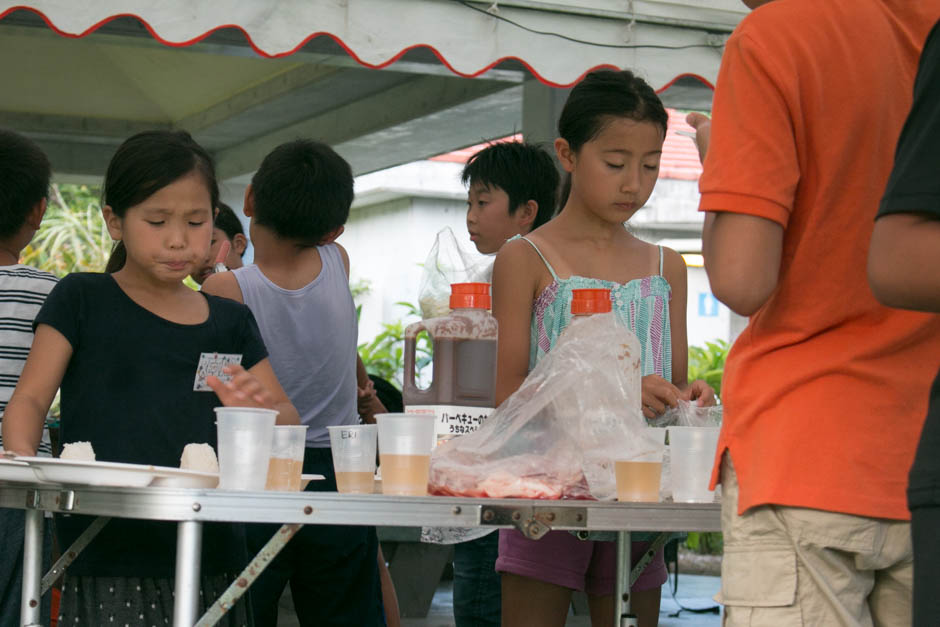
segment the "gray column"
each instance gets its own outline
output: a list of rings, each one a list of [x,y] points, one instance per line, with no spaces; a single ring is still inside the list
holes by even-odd
[[[557,125],[559,117],[570,90],[549,87],[534,79],[528,79],[523,86],[523,99],[522,132],[526,141],[532,143],[541,144],[550,152],[554,153],[552,145],[557,136]]]

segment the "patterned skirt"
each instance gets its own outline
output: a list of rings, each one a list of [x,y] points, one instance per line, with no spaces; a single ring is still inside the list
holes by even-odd
[[[172,624],[174,595],[174,579],[80,576],[72,577],[66,576],[62,590],[58,622],[59,627],[86,626],[91,627],[130,626],[159,627]],[[200,615],[219,598],[234,579],[225,575],[202,576],[198,603]],[[252,627],[247,600],[244,596],[226,616],[217,625],[228,627]]]

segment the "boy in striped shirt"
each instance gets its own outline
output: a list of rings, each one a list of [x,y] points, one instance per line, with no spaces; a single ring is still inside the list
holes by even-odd
[[[40,148],[27,138],[8,130],[0,129],[0,411],[4,410],[17,383],[33,340],[33,321],[45,299],[56,283],[55,275],[19,263],[20,253],[29,243],[38,229],[46,209],[51,173],[49,161]],[[12,627],[19,625],[24,527],[24,510],[0,508],[0,593],[0,627]],[[39,454],[50,454],[48,438],[44,435]],[[43,623],[48,625],[49,611],[48,598],[43,603]]]

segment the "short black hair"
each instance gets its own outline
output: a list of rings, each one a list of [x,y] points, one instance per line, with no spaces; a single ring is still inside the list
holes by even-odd
[[[294,240],[303,246],[317,246],[331,232],[344,225],[348,218],[353,198],[353,177],[350,165],[327,144],[309,139],[298,139],[279,146],[266,156],[252,179],[252,194],[254,205],[254,217],[257,224],[270,229],[279,237]]]
[[[551,156],[539,146],[523,142],[502,142],[491,144],[473,155],[468,161],[461,174],[461,181],[466,185],[481,184],[502,189],[509,196],[509,214],[513,214],[530,199],[538,204],[537,214],[532,229],[537,228],[551,219],[555,212],[555,201],[560,178],[559,173]]]
[[[7,238],[16,234],[24,224],[29,213],[42,199],[48,196],[51,174],[50,162],[42,150],[32,140],[12,131],[0,129],[0,238]]]
[[[230,206],[220,201],[217,206],[217,213],[214,220],[214,227],[218,228],[224,232],[230,241],[237,235],[244,235],[244,230],[243,225]]]

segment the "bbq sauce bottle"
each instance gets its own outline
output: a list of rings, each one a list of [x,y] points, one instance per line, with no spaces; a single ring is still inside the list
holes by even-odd
[[[489,283],[459,283],[451,285],[450,315],[424,320],[408,326],[405,331],[403,399],[406,413],[434,414],[436,418],[436,434],[438,441],[475,431],[492,412],[495,406],[495,393],[498,325],[496,320],[489,312],[491,301]],[[418,388],[415,378],[416,335],[422,330],[427,332],[432,342],[433,353],[431,362],[432,380],[427,389]]]
[[[600,313],[608,313],[612,311],[610,289],[602,288],[592,288],[588,289],[572,289],[571,312],[574,319]],[[572,324],[576,321],[572,319]]]

